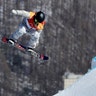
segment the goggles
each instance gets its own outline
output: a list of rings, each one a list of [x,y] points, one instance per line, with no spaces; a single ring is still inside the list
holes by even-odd
[[[39,24],[39,23],[37,19],[35,18],[34,22],[36,26],[37,25]]]

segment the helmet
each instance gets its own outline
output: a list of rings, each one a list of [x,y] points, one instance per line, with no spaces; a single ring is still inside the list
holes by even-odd
[[[39,23],[43,22],[45,18],[45,14],[42,12],[40,11],[36,13],[35,18]]]

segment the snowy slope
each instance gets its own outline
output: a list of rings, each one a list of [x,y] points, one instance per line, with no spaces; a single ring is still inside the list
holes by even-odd
[[[96,68],[92,70],[86,74],[75,83],[70,87],[66,89],[65,90],[60,92],[55,95],[52,96],[96,96]]]

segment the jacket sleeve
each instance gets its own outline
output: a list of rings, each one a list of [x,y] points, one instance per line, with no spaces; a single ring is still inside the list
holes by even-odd
[[[25,17],[30,18],[30,12],[23,10],[14,10],[13,8],[12,12],[13,14],[18,15]]]

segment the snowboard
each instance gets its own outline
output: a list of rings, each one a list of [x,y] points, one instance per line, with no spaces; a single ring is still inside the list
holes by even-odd
[[[15,42],[13,46],[18,49],[24,52],[26,52],[37,58],[41,59],[42,60],[48,60],[49,58],[50,57],[46,56],[45,55],[38,52],[36,52],[33,48],[31,52],[27,51],[27,47],[22,45],[22,44],[17,43],[19,42]],[[9,44],[8,41],[10,40],[6,37],[3,37],[2,40],[3,43]],[[11,44],[10,43],[10,45],[11,45]]]

